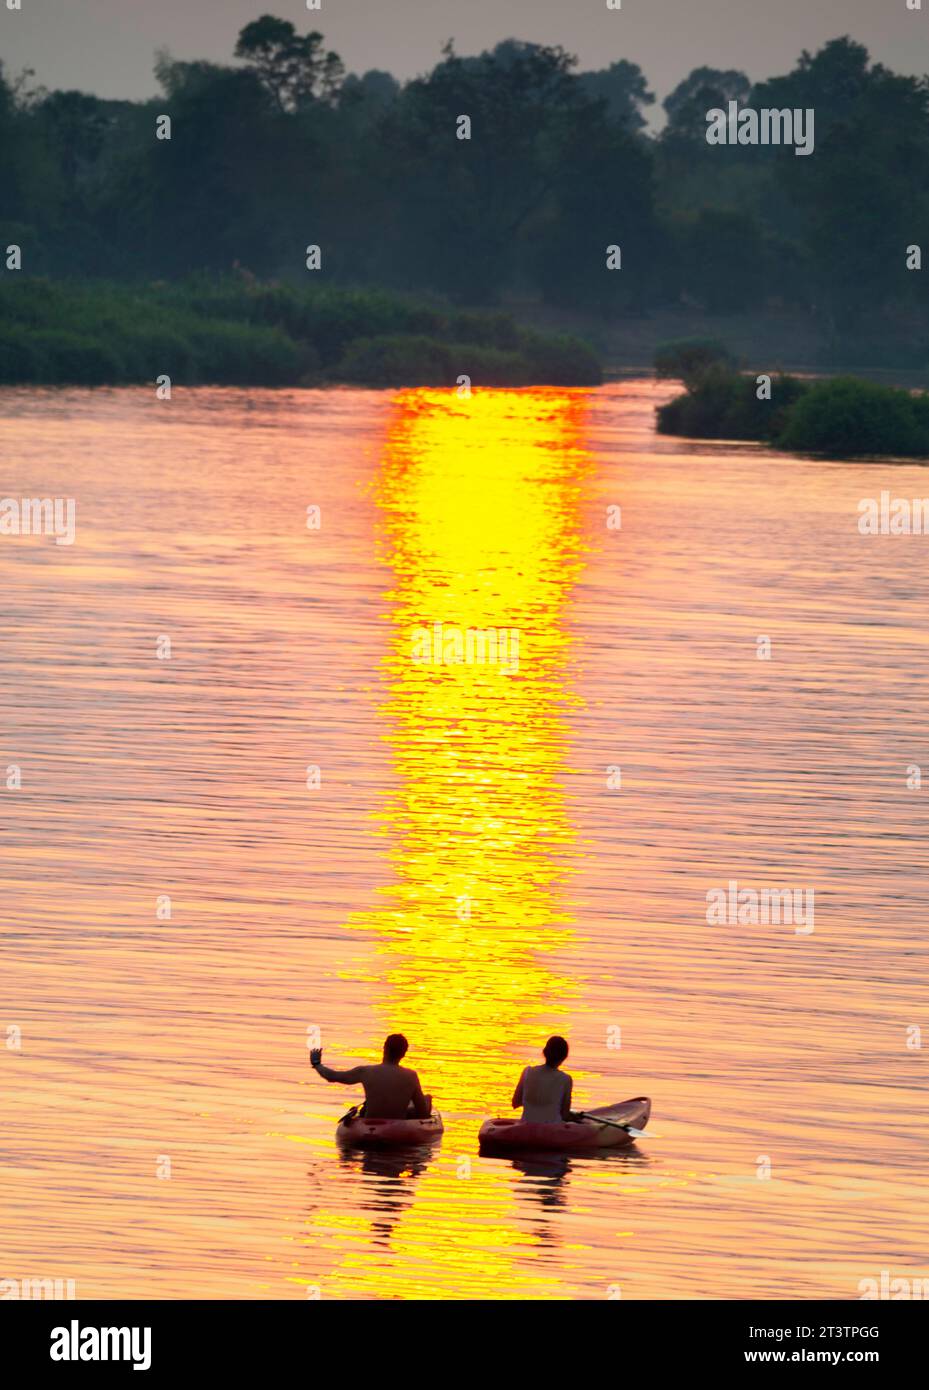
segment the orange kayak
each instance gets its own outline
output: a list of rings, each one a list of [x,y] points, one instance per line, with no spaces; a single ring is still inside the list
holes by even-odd
[[[487,1119],[479,1130],[479,1144],[481,1152],[496,1153],[539,1151],[580,1152],[630,1146],[635,1138],[616,1125],[629,1125],[637,1129],[644,1129],[650,1114],[650,1099],[639,1097],[585,1112],[587,1118],[580,1122],[526,1123],[517,1119],[503,1118]]]
[[[355,1147],[370,1148],[402,1147],[425,1143],[435,1139],[441,1135],[444,1127],[441,1115],[435,1111],[427,1118],[382,1119],[370,1118],[350,1112],[340,1120],[336,1130],[336,1138],[341,1143]]]

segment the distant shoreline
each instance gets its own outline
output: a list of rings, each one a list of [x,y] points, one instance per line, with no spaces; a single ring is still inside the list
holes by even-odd
[[[178,282],[134,283],[6,275],[0,282],[0,384],[75,385],[141,384],[168,374],[175,383],[254,386],[346,384],[378,386],[457,385],[461,374],[482,386],[587,385],[653,375],[656,352],[671,341],[710,337],[726,343],[744,370],[791,375],[812,380],[843,374],[889,386],[919,390],[927,378],[921,366],[860,353],[831,351],[808,316],[784,313],[713,317],[691,309],[662,310],[640,316],[598,317],[589,313],[547,308],[535,301],[511,297],[501,307],[474,309],[373,288],[305,287],[256,280],[243,271],[223,276],[197,276]]]
[[[801,349],[769,362],[758,348],[745,352],[746,334],[760,329],[744,323],[734,345],[715,336],[656,341],[656,333],[673,322],[694,326],[689,314],[598,323],[588,316],[532,312],[532,305],[511,305],[505,310],[475,310],[375,289],[313,288],[259,281],[242,271],[220,277],[198,276],[177,282],[130,283],[13,276],[0,280],[0,385],[106,387],[148,385],[166,399],[175,386],[457,388],[464,398],[472,388],[592,387],[637,377],[682,381],[685,390],[657,408],[657,430],[663,434],[698,439],[754,440],[783,450],[832,457],[929,457],[929,396],[912,388],[923,385],[921,374],[896,364],[839,374]],[[805,364],[784,372],[782,362]]]

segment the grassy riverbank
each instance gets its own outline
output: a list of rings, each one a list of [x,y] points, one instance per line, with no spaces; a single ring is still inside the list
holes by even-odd
[[[603,377],[594,351],[577,337],[522,328],[506,313],[464,311],[387,292],[326,289],[314,290],[258,282],[242,276],[135,285],[97,281],[68,282],[7,275],[0,283],[0,383],[110,385],[150,382],[165,374],[178,384],[285,386],[342,382],[373,386],[452,385],[464,374],[476,385],[597,385]]]

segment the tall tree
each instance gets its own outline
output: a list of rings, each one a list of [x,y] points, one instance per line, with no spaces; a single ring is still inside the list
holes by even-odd
[[[280,111],[293,111],[317,101],[331,102],[337,92],[344,73],[343,63],[335,52],[325,50],[323,35],[316,31],[300,36],[291,22],[265,15],[241,29],[235,49],[235,56],[245,62],[256,74],[269,93]]]
[[[641,108],[655,103],[654,93],[649,90],[645,76],[637,64],[622,59],[613,63],[605,69],[581,73],[578,79],[584,94],[590,98],[604,100],[609,117],[628,131],[641,131],[647,123]]]
[[[736,100],[740,106],[745,104],[751,90],[751,83],[745,74],[737,70],[721,70],[704,66],[694,69],[662,102],[667,115],[667,124],[662,136],[667,140],[705,140],[707,111],[714,108],[726,109],[729,101]]]
[[[487,51],[475,58],[461,59],[448,44],[441,63],[427,76],[410,82],[384,121],[383,140],[387,225],[395,229],[394,253],[402,273],[415,275],[463,300],[486,303],[514,274],[520,240],[529,221],[540,212],[557,179],[557,134],[564,119],[584,101],[571,70],[575,60],[562,49],[525,45],[499,56]]]
[[[870,61],[867,49],[845,37],[828,42],[814,56],[804,51],[792,73],[759,84],[752,92],[753,105],[811,108],[815,115],[815,150],[811,157],[796,159],[790,150],[774,149],[756,151],[773,166],[779,196],[795,208],[809,261],[817,309],[835,334],[872,330],[877,315],[895,300],[913,306],[926,303],[925,277],[906,272],[905,246],[919,241],[929,220],[929,79],[897,75]]]

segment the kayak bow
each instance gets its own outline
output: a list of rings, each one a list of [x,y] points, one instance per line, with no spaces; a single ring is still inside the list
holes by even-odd
[[[650,1113],[650,1099],[640,1097],[585,1112],[581,1122],[527,1123],[517,1119],[499,1118],[485,1120],[479,1131],[480,1152],[495,1153],[538,1151],[579,1152],[630,1146],[636,1140],[626,1127],[641,1131],[647,1123]]]

